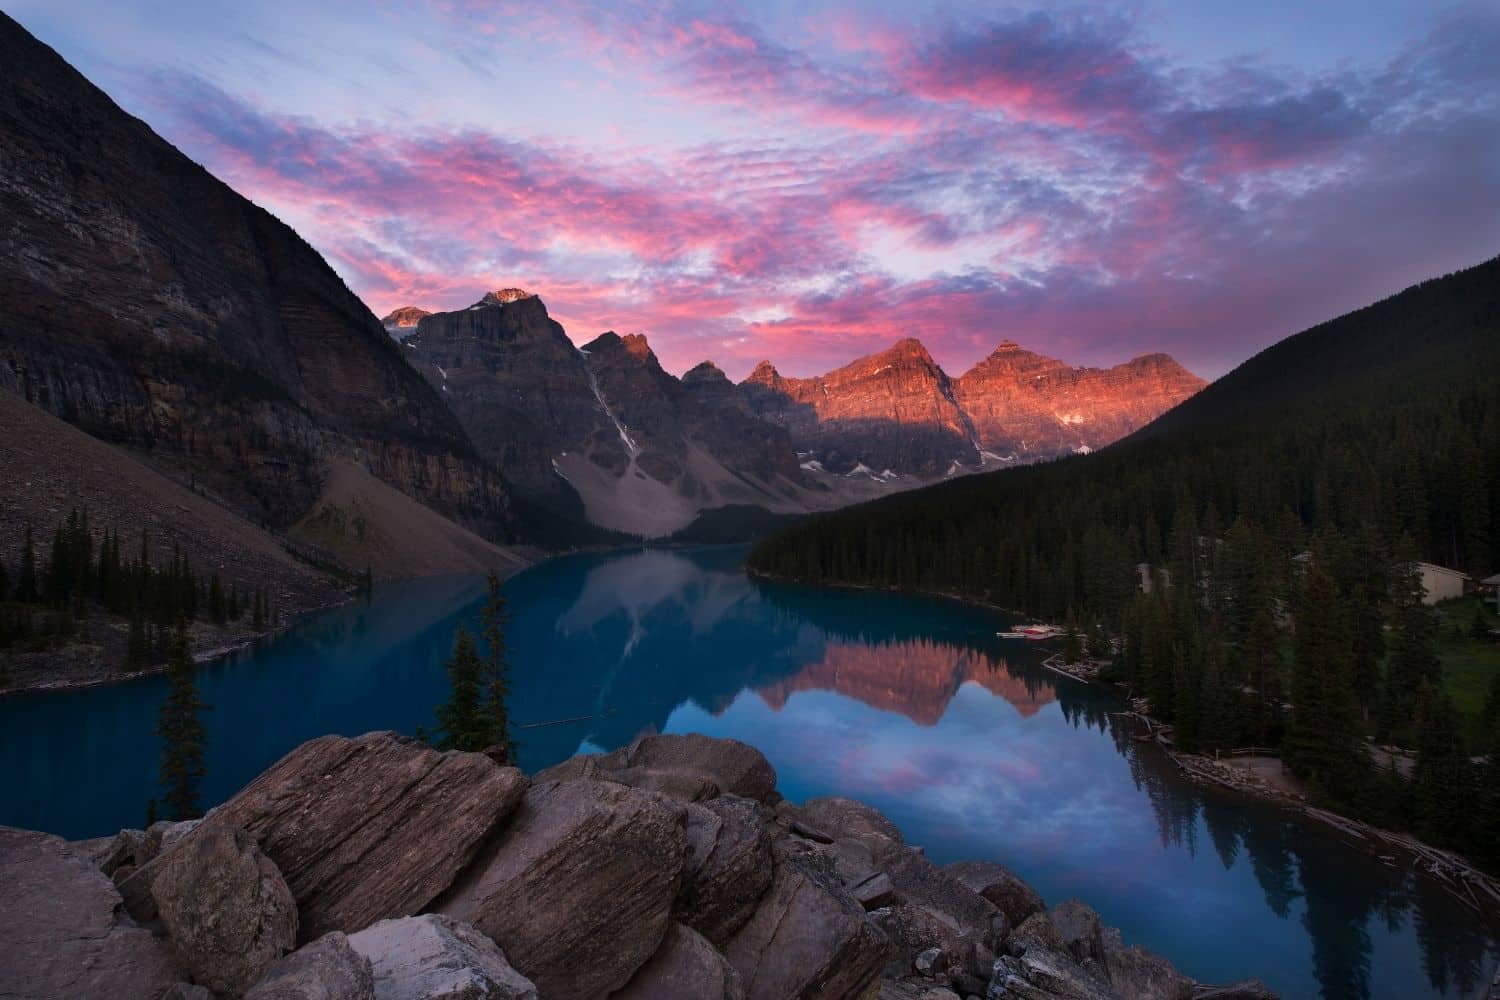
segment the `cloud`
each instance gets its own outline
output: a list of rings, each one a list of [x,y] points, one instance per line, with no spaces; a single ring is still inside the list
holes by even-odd
[[[1154,48],[1130,16],[1087,10],[899,23],[850,12],[791,25],[681,5],[598,10],[563,1],[528,19],[488,6],[449,7],[466,61],[485,62],[492,40],[521,29],[639,88],[693,126],[670,142],[602,143],[510,132],[499,125],[376,115],[348,122],[286,113],[181,69],[143,76],[144,99],[163,131],[218,174],[304,232],[378,313],[405,303],[456,309],[502,283],[532,286],[580,342],[607,328],[646,332],[671,370],[712,356],[737,376],[768,355],[789,375],[825,370],[905,336],[918,336],[957,373],[1008,337],[1079,363],[1109,363],[1159,349],[1212,376],[1272,340],[1433,273],[1476,262],[1500,249],[1500,174],[1500,71],[1490,56],[1500,39],[1500,13],[1469,9],[1440,22],[1381,65],[1338,64],[1316,74],[1280,69],[1251,57],[1216,66],[1176,66]]]

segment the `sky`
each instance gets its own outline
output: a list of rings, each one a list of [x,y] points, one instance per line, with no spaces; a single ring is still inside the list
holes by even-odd
[[[1500,3],[1127,0],[1065,6],[951,2],[620,4],[265,0],[12,0],[8,12],[158,133],[305,236],[379,316],[400,305],[460,309],[495,287],[531,289],[580,345],[605,330],[645,334],[670,372],[711,358],[736,379],[767,357],[786,375],[812,375],[916,335],[952,375],[961,373],[1006,339],[1074,363],[1106,365],[1160,350],[1212,378],[1281,338],[1412,284],[1496,256],[1500,243]]]

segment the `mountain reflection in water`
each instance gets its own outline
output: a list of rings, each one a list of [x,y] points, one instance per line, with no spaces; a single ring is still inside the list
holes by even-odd
[[[1264,803],[1186,782],[1155,749],[1135,742],[1116,693],[1060,677],[1038,666],[1043,649],[994,635],[1009,619],[955,602],[874,592],[820,590],[752,580],[742,572],[743,549],[702,549],[579,556],[551,561],[510,581],[513,704],[524,769],[536,770],[578,752],[623,746],[645,731],[698,731],[752,742],[770,757],[788,799],[837,793],[867,800],[889,814],[938,863],[977,857],[1003,860],[1052,901],[1082,897],[1132,942],[1163,953],[1200,980],[1222,982],[1258,974],[1286,997],[1473,996],[1497,957],[1493,937],[1465,906],[1407,870],[1386,868],[1330,831]],[[447,692],[442,668],[456,625],[476,615],[483,581],[457,577],[381,587],[371,601],[313,617],[281,637],[201,672],[200,689],[210,704],[207,799],[221,801],[298,742],[327,732],[416,731]],[[155,787],[158,745],[152,730],[165,681],[154,679],[106,687],[0,699],[0,822],[83,837],[139,823]]]

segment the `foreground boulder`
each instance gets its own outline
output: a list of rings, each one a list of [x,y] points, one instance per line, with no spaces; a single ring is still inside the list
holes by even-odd
[[[480,753],[439,752],[396,733],[370,733],[355,739],[329,735],[299,746],[213,813],[215,822],[245,829],[280,870],[300,908],[299,940],[306,942],[332,930],[357,931],[383,918],[411,915],[423,909],[451,883],[520,800],[528,782],[518,770],[497,765]],[[146,898],[164,859],[192,844],[200,832],[195,829],[120,885],[121,891],[138,920],[154,917]]]
[[[773,864],[771,838],[757,803],[735,796],[727,796],[701,804],[687,806],[686,837],[691,851],[685,867],[683,884],[674,908],[674,916],[720,948],[749,920],[772,880]]]
[[[1017,927],[1033,914],[1044,911],[1046,907],[1043,898],[1013,872],[1001,864],[989,861],[962,861],[945,866],[945,870],[969,888],[991,902],[1004,914],[1012,927]]]
[[[863,803],[843,797],[822,797],[807,800],[798,809],[800,818],[817,830],[824,832],[831,840],[852,840],[868,848],[873,860],[877,862],[895,854],[904,847],[904,839],[895,824],[877,810]]]
[[[1060,902],[1051,912],[1051,922],[1075,959],[1092,972],[1105,978],[1118,995],[1136,1000],[1186,1000],[1193,995],[1194,982],[1179,973],[1168,960],[1138,947],[1124,947],[1118,929],[1103,925],[1097,912],[1079,900]]]
[[[624,989],[613,995],[611,1000],[737,1000],[744,1000],[745,993],[737,972],[707,939],[683,924],[673,922],[662,944],[648,962],[637,972]]]
[[[442,915],[432,914],[381,921],[349,937],[351,947],[370,961],[376,1000],[538,1000],[536,987],[509,964],[499,946],[471,926]]]
[[[829,1000],[864,997],[878,979],[886,959],[889,942],[818,857],[784,848],[778,851],[773,882],[748,923],[728,942],[724,954],[739,974],[749,1000],[778,1000],[789,997],[817,997]]]
[[[701,774],[710,778],[720,792],[771,804],[779,797],[776,792],[777,777],[774,768],[759,750],[737,740],[714,738],[693,733],[652,735],[642,738],[630,747],[627,756],[629,766],[658,772],[673,771]]]
[[[655,795],[610,782],[583,780],[534,784],[517,813],[469,872],[436,904],[436,911],[470,923],[497,942],[512,962],[546,997],[593,998],[621,988],[664,940],[688,851],[682,809]]]
[[[244,1000],[375,1000],[371,962],[354,950],[343,932],[331,932],[282,958],[272,965],[263,978],[244,995]]]
[[[296,945],[298,924],[296,904],[279,871],[244,831],[211,823],[184,850],[168,852],[151,888],[173,954],[196,983],[222,994],[239,994],[256,982],[273,962]]]
[[[137,926],[122,912],[120,895],[107,877],[89,859],[56,836],[0,827],[0,963],[0,997],[72,999],[91,997],[157,997],[182,977],[163,946],[148,930]]]

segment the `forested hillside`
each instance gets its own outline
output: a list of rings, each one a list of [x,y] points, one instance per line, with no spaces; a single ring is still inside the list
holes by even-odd
[[[1476,829],[1500,812],[1497,767],[1471,768],[1467,754],[1489,752],[1488,735],[1465,739],[1446,695],[1436,643],[1437,618],[1421,605],[1408,565],[1416,558],[1488,576],[1500,565],[1500,258],[1430,282],[1277,343],[1135,435],[1097,454],[963,480],[811,519],[763,542],[751,555],[752,570],[796,580],[956,592],[1123,638],[1112,670],[1150,698],[1152,714],[1174,723],[1184,749],[1279,743],[1284,756],[1325,800],[1395,826],[1410,824],[1433,840],[1493,855],[1500,831]],[[1418,780],[1408,787],[1371,767],[1366,738],[1414,750]],[[1480,781],[1489,783],[1487,820],[1471,807]],[[1155,586],[1141,594],[1141,563],[1149,564]],[[1500,712],[1499,694],[1490,697],[1488,713]]]

